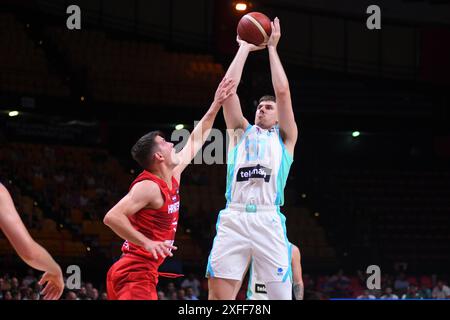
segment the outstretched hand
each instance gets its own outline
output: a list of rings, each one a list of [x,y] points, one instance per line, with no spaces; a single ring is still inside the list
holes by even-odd
[[[40,280],[38,284],[44,287],[41,293],[44,297],[45,300],[56,300],[60,298],[63,292],[64,288],[64,281],[62,276],[62,272],[55,274],[46,271]]]
[[[235,90],[235,87],[236,83],[233,79],[224,77],[220,83],[217,89],[215,94],[214,101],[215,101],[221,106],[226,99],[232,95]]]
[[[237,35],[236,41],[237,41],[240,47],[245,47],[250,51],[256,51],[261,50],[265,48],[266,48],[267,43],[264,43],[258,46],[255,45],[247,42],[243,40]]]
[[[278,43],[281,36],[281,33],[280,22],[277,16],[272,23],[271,21],[272,32],[270,37],[267,43],[267,46],[276,48]]]

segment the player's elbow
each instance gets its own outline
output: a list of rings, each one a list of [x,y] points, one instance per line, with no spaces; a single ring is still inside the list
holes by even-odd
[[[275,94],[277,98],[279,98],[288,97],[290,94],[290,89],[288,84],[284,84],[286,85],[282,85],[275,89]]]
[[[36,255],[31,251],[29,250],[25,250],[25,251],[19,254],[22,258],[24,261],[29,263],[35,260],[36,259]]]
[[[114,224],[114,220],[115,220],[113,215],[109,212],[108,212],[103,219],[103,222],[106,226],[110,227]]]

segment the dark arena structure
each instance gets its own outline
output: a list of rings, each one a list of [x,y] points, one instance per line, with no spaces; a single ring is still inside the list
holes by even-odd
[[[211,104],[215,91],[237,51],[236,25],[245,12],[258,11],[280,19],[282,33],[278,51],[288,78],[299,135],[281,209],[286,218],[287,236],[300,250],[306,301],[351,298],[381,299],[389,288],[399,298],[450,298],[450,181],[450,1],[411,0],[343,1],[317,0],[241,1],[248,6],[243,12],[236,9],[237,1],[225,0],[141,0],[123,1],[0,0],[0,180],[11,194],[18,211],[31,236],[49,252],[60,265],[66,278],[70,277],[69,266],[78,266],[81,271],[81,288],[66,287],[61,299],[106,300],[106,272],[121,255],[122,240],[102,222],[105,215],[128,191],[130,184],[141,171],[129,153],[138,138],[153,130],[163,130],[167,139],[183,128],[191,131]],[[225,206],[227,164],[202,162],[186,168],[180,188],[181,204],[173,257],[167,258],[159,271],[185,274],[182,278],[158,280],[158,298],[168,300],[208,299],[208,282],[204,274],[216,230],[217,215]],[[21,260],[4,234],[0,232],[0,300],[39,299],[38,271],[31,269]],[[244,116],[252,123],[259,97],[273,93],[267,49],[250,53],[238,90]],[[380,8],[381,28],[370,28],[368,6],[375,4]],[[380,269],[381,287],[367,288],[367,281],[372,275],[370,265]],[[80,28],[70,28],[73,11],[67,12],[70,4],[80,8]],[[225,134],[226,125],[221,110],[213,126]],[[236,299],[245,300],[246,280]]]

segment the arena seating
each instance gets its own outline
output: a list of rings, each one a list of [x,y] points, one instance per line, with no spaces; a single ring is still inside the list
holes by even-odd
[[[0,13],[0,90],[5,92],[16,93],[24,93],[32,95],[44,95],[56,97],[63,97],[69,95],[69,89],[55,74],[50,71],[50,66],[46,58],[44,51],[39,43],[34,43],[32,39],[27,35],[26,27],[18,21],[12,14],[6,13]]]
[[[204,106],[212,97],[216,87],[224,74],[222,66],[212,61],[212,57],[207,55],[170,52],[166,50],[161,45],[135,40],[113,39],[103,32],[93,31],[86,31],[71,33],[55,27],[47,27],[46,36],[57,45],[60,53],[67,57],[73,70],[77,72],[85,72],[89,90],[95,100],[103,102],[125,103],[151,105]]]
[[[448,255],[450,239],[450,172],[441,170],[367,170],[347,169],[334,172],[327,172],[326,178],[321,179],[317,188],[323,190],[322,207],[325,214],[324,223],[331,225],[342,224],[357,231],[350,235],[344,233],[345,227],[341,229],[343,233],[335,232],[337,241],[348,250],[352,247],[364,247],[373,258],[390,265],[396,262],[407,262],[426,270],[441,263],[449,263]]]

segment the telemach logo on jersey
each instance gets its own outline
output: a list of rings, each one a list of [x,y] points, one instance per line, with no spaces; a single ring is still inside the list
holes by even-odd
[[[266,288],[265,284],[263,284],[255,283],[255,292],[258,293],[267,294]]]
[[[263,166],[257,165],[258,166],[248,167],[244,167],[239,169],[237,175],[236,181],[238,182],[247,181],[252,178],[260,178],[264,179],[265,183],[270,181],[271,173],[271,169],[267,168]]]

